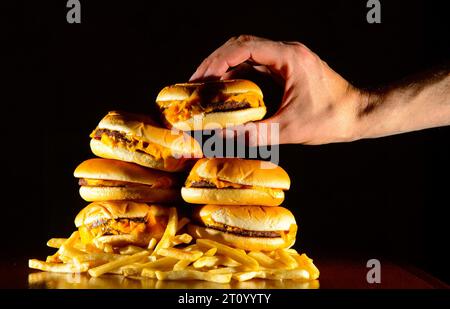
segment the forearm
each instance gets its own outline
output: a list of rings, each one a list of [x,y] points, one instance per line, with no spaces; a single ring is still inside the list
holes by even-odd
[[[402,133],[412,131],[441,126],[450,125],[450,75],[449,70],[441,70],[441,71],[430,74],[412,81],[404,82],[381,91],[363,92],[360,97],[360,101],[356,110],[355,125],[355,139],[372,138]]]

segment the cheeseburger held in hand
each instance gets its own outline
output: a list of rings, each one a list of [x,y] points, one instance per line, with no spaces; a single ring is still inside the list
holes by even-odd
[[[283,201],[285,196],[283,190],[288,190],[290,186],[290,178],[284,169],[270,162],[255,160],[250,160],[235,158],[203,158],[196,162],[189,175],[181,192],[183,198],[187,203],[202,204],[240,205],[279,206]]]
[[[179,189],[174,188],[176,184],[176,179],[172,174],[140,166],[136,164],[111,159],[93,158],[83,162],[74,170],[74,176],[79,178],[80,190],[80,194],[83,199],[90,202],[97,201],[109,201],[122,200],[157,203],[170,202],[175,201],[179,199]]]
[[[160,109],[168,126],[187,131],[191,130],[214,129],[243,124],[247,122],[259,120],[263,118],[266,113],[266,108],[263,101],[263,95],[261,90],[257,85],[250,81],[246,80],[219,80],[202,83],[181,83],[166,87],[160,91],[156,99],[156,102]]]
[[[93,202],[79,212],[75,219],[75,224],[79,231],[82,243],[102,249],[105,244],[117,247],[128,245],[147,246],[151,238],[160,239],[164,232],[168,220],[169,208],[153,205],[150,206],[144,203],[128,202],[123,201],[109,202]]]
[[[193,214],[193,219],[195,223],[188,226],[189,233],[196,239],[205,238],[213,240],[237,248],[254,251],[271,251],[283,248],[289,248],[295,243],[297,228],[296,220],[291,212],[285,208],[281,207],[245,206],[240,205],[232,206],[210,205],[196,207]]]
[[[196,140],[180,131],[177,132],[160,127],[148,116],[122,112],[112,111],[107,114],[100,122],[97,127],[90,135],[91,139],[90,146],[93,153],[100,157],[131,162],[147,167],[173,172],[185,169],[188,159],[202,157],[201,147]]]

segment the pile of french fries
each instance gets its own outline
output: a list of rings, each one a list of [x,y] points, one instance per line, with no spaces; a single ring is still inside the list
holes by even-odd
[[[188,234],[181,232],[190,219],[184,218],[178,220],[177,208],[171,208],[168,223],[161,240],[152,239],[147,248],[143,248],[131,245],[120,248],[113,248],[107,245],[100,249],[92,245],[86,245],[81,242],[78,231],[73,232],[69,238],[52,238],[47,242],[47,246],[58,249],[55,254],[47,257],[46,262],[34,259],[29,259],[29,267],[43,271],[63,273],[87,273],[94,278],[107,274],[119,274],[133,279],[150,278],[160,280],[201,280],[217,283],[228,283],[234,280],[241,282],[256,278],[275,280],[316,280],[319,276],[319,272],[311,260],[304,254],[299,254],[295,249],[282,249],[270,252],[254,251],[246,251],[238,249],[207,239],[199,239],[195,240]]]

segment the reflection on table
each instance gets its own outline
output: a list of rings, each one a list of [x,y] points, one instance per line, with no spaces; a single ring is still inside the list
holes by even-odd
[[[37,272],[28,274],[28,284],[29,288],[59,289],[315,289],[319,288],[319,280],[307,281],[285,280],[281,281],[277,280],[273,280],[253,279],[248,281],[240,282],[233,281],[231,284],[223,284],[210,282],[190,280],[191,281],[162,281],[154,279],[137,277],[126,277],[118,275],[107,275],[100,277],[91,277],[85,274],[71,274],[43,272]]]

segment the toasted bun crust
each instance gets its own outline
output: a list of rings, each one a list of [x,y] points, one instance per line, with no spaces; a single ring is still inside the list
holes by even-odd
[[[261,120],[266,115],[266,106],[261,106],[263,107],[249,108],[233,111],[215,112],[198,114],[193,117],[186,120],[173,123],[168,123],[177,129],[185,131],[206,130],[211,130],[235,126],[248,122]]]
[[[188,233],[195,238],[206,238],[240,249],[252,251],[271,251],[283,248],[288,248],[294,245],[295,241],[295,235],[290,234],[284,239],[280,237],[275,238],[255,237],[251,237],[241,236],[234,234],[222,232],[214,229],[202,227],[192,224],[188,224]]]
[[[290,178],[284,169],[268,161],[250,160],[235,158],[204,158],[196,162],[190,173],[190,175],[198,176],[204,179],[217,179],[243,185],[264,187],[269,188],[274,188],[288,190],[290,186]]]
[[[200,146],[196,140],[183,132],[170,130],[164,128],[158,127],[152,119],[145,115],[114,111],[110,111],[98,124],[98,128],[103,129],[114,130],[129,134],[141,140],[157,144],[171,149],[174,155],[180,155],[186,157],[202,157],[202,151]]]
[[[173,167],[165,167],[162,159],[157,160],[152,156],[148,154],[141,152],[132,152],[125,148],[119,147],[112,147],[103,143],[99,140],[91,139],[90,144],[91,151],[96,155],[103,158],[120,160],[128,162],[132,162],[143,166],[161,170],[166,171],[172,172],[179,171],[185,169],[186,161],[182,160],[178,160],[179,164]]]
[[[184,100],[188,98],[196,91],[202,88],[209,87],[213,87],[219,92],[225,94],[237,94],[251,92],[255,93],[262,97],[264,96],[260,88],[254,83],[248,80],[237,79],[235,80],[221,80],[206,82],[184,83],[180,83],[163,88],[158,95],[156,99],[157,102],[170,101]]]
[[[276,190],[266,191],[254,189],[225,189],[203,188],[190,188],[182,187],[181,193],[183,200],[189,203],[198,204],[241,205],[278,206],[284,201],[284,192],[280,190]]]
[[[147,216],[148,212],[158,216],[168,214],[168,208],[156,205],[152,205],[150,206],[144,203],[140,203],[128,201],[105,201],[103,202],[93,202],[81,210],[75,218],[75,225],[78,227],[92,223],[97,220],[123,218],[141,218]]]
[[[202,206],[197,206],[194,211],[193,216],[196,221],[202,223],[206,226],[214,226],[214,223],[218,223],[233,227],[251,231],[288,231],[291,227],[291,225],[296,225],[296,221],[294,216],[288,209],[281,207],[244,206],[244,205],[233,206],[211,205],[206,205]]]
[[[180,195],[179,190],[168,188],[152,188],[144,186],[129,187],[85,186],[81,186],[79,191],[81,196],[84,200],[89,202],[100,201],[115,201],[119,200],[149,203],[163,203],[172,202],[180,200]]]
[[[172,186],[176,183],[176,179],[172,174],[143,167],[136,164],[128,163],[123,161],[97,158],[93,158],[85,161],[78,165],[74,172],[74,176],[78,178],[85,178],[107,180],[111,180],[150,185],[154,185],[160,183],[164,183],[167,188]]]

